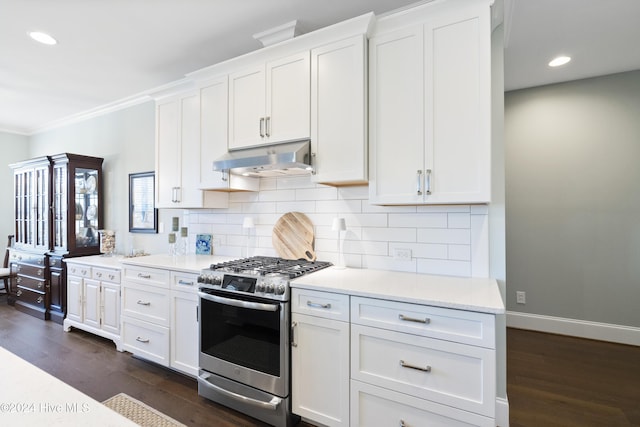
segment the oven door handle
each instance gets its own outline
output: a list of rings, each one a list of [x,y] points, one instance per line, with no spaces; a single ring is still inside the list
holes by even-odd
[[[275,396],[268,402],[262,401],[244,396],[240,394],[233,392],[212,383],[208,381],[210,374],[198,375],[198,383],[205,386],[235,400],[256,406],[264,409],[276,411],[283,400]]]
[[[206,300],[223,304],[228,305],[244,308],[255,310],[267,311],[274,312],[278,310],[280,304],[273,304],[259,303],[228,298],[218,296],[214,295],[210,295],[202,292],[198,292],[198,295],[202,298]]]

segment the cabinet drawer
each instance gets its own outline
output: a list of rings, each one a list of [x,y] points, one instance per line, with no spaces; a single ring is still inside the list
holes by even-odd
[[[22,276],[28,276],[40,279],[44,279],[45,271],[45,267],[43,266],[26,264],[21,262],[17,264],[17,273]]]
[[[169,288],[169,282],[170,276],[169,271],[166,270],[145,268],[129,267],[128,266],[124,269],[125,279],[133,282],[162,287]]]
[[[164,326],[169,326],[170,302],[168,291],[160,288],[149,286],[138,285],[134,287],[125,285],[123,288],[122,299],[123,315],[130,316],[142,320]]]
[[[165,366],[169,366],[169,328],[131,319],[125,317],[123,320],[122,339],[124,349],[134,354]]]
[[[92,278],[96,280],[101,280],[99,281],[120,284],[120,271],[111,269],[95,268],[95,266],[92,270]]]
[[[418,335],[490,348],[495,348],[495,317],[490,314],[451,309],[407,303],[358,297],[351,297],[351,323],[359,324]]]
[[[468,427],[472,426],[485,427],[495,427],[495,422],[493,418],[479,415],[421,399],[356,381],[351,381],[351,399],[352,405],[350,426],[355,427],[365,427],[377,425],[415,427],[419,426],[442,427]]]
[[[67,266],[67,274],[69,275],[81,277],[91,277],[92,273],[92,268],[84,265],[74,264],[68,263]]]
[[[11,251],[11,260],[18,262],[22,264],[30,264],[34,266],[45,267],[45,256],[41,254],[35,254],[17,251]]]
[[[44,279],[39,279],[18,275],[19,276],[15,279],[15,283],[21,287],[34,290],[41,292],[45,292],[45,283]]]
[[[197,280],[198,276],[197,274],[182,273],[176,272],[171,272],[171,288],[174,290],[187,291],[196,293],[198,289],[198,284]]]
[[[491,417],[495,416],[495,351],[493,350],[358,325],[351,325],[351,347],[352,355],[351,378],[404,393]]]
[[[41,292],[20,286],[18,286],[15,295],[18,301],[21,301],[28,304],[36,306],[42,309],[46,309],[46,296],[44,292]]]
[[[62,268],[62,257],[58,256],[49,256],[48,259],[48,263],[49,267],[58,269]]]
[[[292,291],[292,312],[314,316],[344,321],[349,321],[349,295],[293,288]]]

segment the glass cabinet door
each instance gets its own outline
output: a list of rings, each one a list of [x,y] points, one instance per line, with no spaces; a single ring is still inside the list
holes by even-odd
[[[22,249],[33,249],[48,250],[50,245],[49,238],[49,223],[48,219],[49,201],[49,163],[36,165],[30,165],[14,170],[14,207],[15,229],[15,246]]]
[[[100,224],[99,221],[100,204],[98,191],[99,187],[98,183],[99,175],[97,169],[83,168],[78,167],[74,169],[75,195],[75,244],[76,248],[97,248],[99,245],[99,236],[98,232]]]

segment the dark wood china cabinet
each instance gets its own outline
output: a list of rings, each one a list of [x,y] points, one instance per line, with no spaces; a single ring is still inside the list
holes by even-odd
[[[9,300],[17,309],[38,317],[62,323],[66,310],[66,272],[64,258],[99,254],[99,232],[103,224],[102,158],[66,153],[42,157],[10,165],[14,172],[15,243],[10,259],[11,269],[18,273],[11,285]]]

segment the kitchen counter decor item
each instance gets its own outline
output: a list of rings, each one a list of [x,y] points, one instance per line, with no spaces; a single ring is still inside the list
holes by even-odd
[[[115,255],[115,243],[116,239],[115,235],[115,231],[111,230],[99,230],[100,247],[100,251],[103,255],[107,256],[111,256]]]
[[[313,224],[309,218],[304,214],[299,212],[289,212],[280,217],[274,226],[272,236],[272,244],[278,255],[283,258],[292,260],[297,259],[304,259],[309,261],[313,261],[317,258],[314,249],[314,229]]]
[[[196,255],[212,255],[212,235],[208,234],[198,234],[196,238]]]

